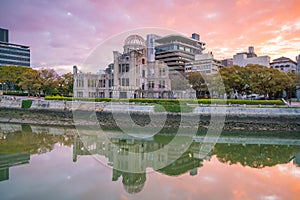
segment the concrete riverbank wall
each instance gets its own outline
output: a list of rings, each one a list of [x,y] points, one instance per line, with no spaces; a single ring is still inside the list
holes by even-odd
[[[127,112],[125,111],[137,112],[154,113],[154,106],[134,104],[135,103],[99,102],[70,101],[61,101],[37,99],[33,99],[31,107],[28,109],[47,110],[88,110],[112,112]],[[212,105],[208,106],[204,105],[200,106],[196,106],[191,114],[206,114],[220,113],[228,115],[300,115],[300,107],[261,107],[245,106],[247,105],[233,106],[222,105],[217,106]],[[23,98],[5,97],[0,98],[0,108],[21,108]]]
[[[273,130],[296,131],[300,131],[300,107],[266,107],[228,106],[195,106],[193,112],[189,113],[156,113],[153,106],[121,103],[99,102],[81,102],[55,101],[33,100],[31,107],[27,109],[21,109],[22,101],[18,99],[2,99],[0,103],[0,122],[10,123],[33,124],[73,126],[78,124],[74,118],[74,111],[82,111],[82,116],[87,116],[80,120],[80,125],[94,125],[95,121],[105,127],[114,128],[118,126],[114,118],[114,113],[118,113],[120,123],[126,124],[130,118],[137,124],[141,126],[145,126],[151,122],[154,126],[165,120],[165,126],[169,128],[179,127],[183,117],[185,118],[184,126],[199,126],[199,129],[207,129],[209,126],[214,116],[225,118],[224,130]],[[97,118],[96,120],[91,120],[90,116],[93,112]],[[192,123],[195,119],[199,119],[199,123],[196,125]]]

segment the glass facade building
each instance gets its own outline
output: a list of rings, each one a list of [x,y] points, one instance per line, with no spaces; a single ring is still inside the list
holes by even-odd
[[[8,43],[4,42],[0,42],[0,66],[9,65],[19,66],[23,66],[30,67],[30,50],[29,46],[26,46]]]
[[[9,30],[5,29],[0,28],[0,42],[4,42],[8,43],[9,40],[8,35],[8,31]]]
[[[190,62],[195,60],[195,55],[197,54],[201,54],[202,52],[205,48],[205,43],[198,40],[201,37],[195,37],[198,39],[191,38],[185,37],[187,36],[177,35],[170,35],[156,39],[157,46],[156,44],[155,49],[155,58],[156,60],[160,60],[164,62],[168,65],[171,70],[175,70],[180,72],[184,72],[184,68],[186,63]]]

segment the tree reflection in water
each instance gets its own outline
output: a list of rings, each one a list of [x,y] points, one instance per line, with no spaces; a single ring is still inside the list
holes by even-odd
[[[52,151],[57,143],[59,145],[73,146],[73,161],[77,162],[77,156],[84,155],[98,155],[107,158],[108,162],[106,164],[112,166],[113,170],[112,181],[117,181],[121,176],[124,189],[129,193],[137,193],[143,190],[146,180],[146,169],[151,168],[160,173],[170,176],[179,176],[188,173],[192,176],[197,175],[197,169],[203,167],[203,160],[200,155],[200,150],[202,143],[194,141],[180,157],[175,159],[172,153],[178,149],[182,148],[182,144],[178,143],[178,147],[174,146],[166,152],[155,154],[156,150],[165,146],[174,138],[167,134],[156,135],[151,139],[146,140],[140,139],[128,139],[121,134],[116,132],[110,132],[109,140],[105,140],[97,135],[91,135],[87,134],[82,137],[74,137],[76,129],[71,128],[51,127],[20,125],[10,125],[0,124],[0,154],[7,155],[19,154],[25,152],[31,155],[36,154],[43,154]],[[230,165],[239,163],[243,166],[248,166],[252,168],[263,168],[267,166],[273,166],[287,163],[294,159],[294,163],[299,167],[300,159],[300,147],[296,145],[251,144],[217,143],[209,154],[203,159],[210,160],[212,156],[216,156],[219,161]],[[182,136],[183,140],[189,136]],[[159,168],[156,166],[164,166]]]
[[[56,135],[48,131],[50,127],[44,127],[25,125],[18,125],[16,129],[12,129],[12,131],[5,131],[2,124],[1,130],[3,139],[0,140],[0,154],[9,154],[26,152],[32,155],[35,154],[41,154],[49,152],[53,150],[55,144],[69,146],[73,145],[74,141],[73,139],[73,135],[67,134],[66,129],[59,129],[60,133]]]

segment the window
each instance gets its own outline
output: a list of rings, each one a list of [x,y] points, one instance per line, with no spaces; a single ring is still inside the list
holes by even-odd
[[[105,80],[99,80],[99,87],[105,87]]]
[[[154,86],[154,81],[149,81],[148,83],[148,87],[149,89],[153,89],[155,85]]]
[[[145,70],[142,70],[142,78],[145,78]]]
[[[159,83],[159,88],[165,88],[165,81],[164,80],[160,80]]]
[[[153,76],[155,75],[155,72],[153,67],[151,68],[150,69],[150,75]]]
[[[77,97],[83,97],[83,92],[77,92]]]
[[[125,92],[120,92],[119,95],[120,98],[127,98],[127,93]]]
[[[142,60],[142,64],[145,64],[145,59],[143,58]]]
[[[119,68],[118,66],[119,70],[119,73],[122,73],[129,72],[129,64],[119,64]]]
[[[89,92],[89,97],[94,97],[92,98],[96,97],[96,93],[94,92]]]
[[[118,72],[121,73],[122,73],[121,63],[120,65],[119,63],[118,68]]]
[[[174,50],[178,50],[178,45],[173,45],[172,48]]]
[[[94,79],[88,79],[88,87],[96,87],[96,80]]]
[[[124,86],[129,86],[129,78],[119,78],[119,85]]]
[[[109,87],[112,87],[114,85],[114,81],[115,80],[111,79],[109,81]]]
[[[125,67],[125,72],[129,72],[129,64],[126,64]]]
[[[81,79],[77,79],[76,83],[77,87],[84,87],[84,81]]]
[[[166,69],[164,68],[160,68],[159,74],[161,75],[159,76],[165,76],[166,74]]]

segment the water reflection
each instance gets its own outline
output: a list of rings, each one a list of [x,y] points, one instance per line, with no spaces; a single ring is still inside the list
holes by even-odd
[[[4,181],[9,179],[9,168],[19,165],[28,164],[30,160],[30,155],[43,154],[51,151],[54,149],[54,145],[57,144],[70,146],[74,143],[73,136],[69,130],[62,128],[53,128],[49,127],[35,126],[15,124],[0,124],[0,181]]]
[[[114,182],[122,179],[122,183],[126,191],[131,194],[140,192],[144,189],[147,178],[146,173],[150,168],[155,170],[160,173],[169,176],[180,176],[184,174],[192,176],[199,176],[198,169],[203,167],[203,162],[209,162],[212,158],[216,158],[221,162],[228,165],[241,164],[239,165],[260,169],[286,163],[293,161],[296,166],[300,167],[300,141],[296,139],[256,138],[240,138],[227,136],[219,139],[217,144],[213,148],[209,155],[203,158],[201,155],[201,149],[210,143],[203,144],[203,137],[199,136],[190,138],[187,136],[180,136],[183,142],[179,143],[166,151],[157,153],[156,150],[169,144],[173,137],[169,135],[157,135],[143,139],[136,138],[127,136],[117,132],[109,131],[104,135],[96,135],[88,131],[83,137],[76,136],[76,130],[72,128],[34,126],[24,125],[0,124],[0,181],[4,181],[9,179],[9,168],[18,165],[29,164],[31,155],[45,154],[55,149],[55,144],[72,147],[74,155],[70,155],[70,159],[76,164],[81,156],[88,156],[92,155],[100,160],[106,165],[112,167],[112,176],[111,180]],[[185,148],[185,152],[178,158],[174,159],[174,152]],[[191,145],[185,147],[185,141],[193,140]]]
[[[14,154],[0,154],[0,181],[4,181],[9,179],[9,168],[15,166],[29,163],[30,157],[31,156],[27,153],[16,153]]]

